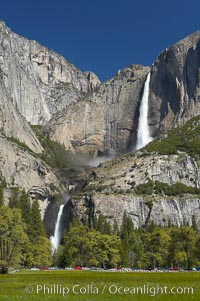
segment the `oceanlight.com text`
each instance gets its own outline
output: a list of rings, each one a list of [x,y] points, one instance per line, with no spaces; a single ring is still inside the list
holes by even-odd
[[[156,285],[145,284],[142,286],[122,286],[115,284],[106,284],[100,287],[96,286],[96,285],[92,283],[84,286],[77,284],[72,285],[72,286],[57,284],[48,285],[44,284],[37,284],[34,288],[33,286],[29,286],[25,288],[25,292],[30,294],[45,295],[55,295],[66,296],[71,294],[74,295],[102,295],[106,294],[115,295],[148,295],[153,297],[157,295],[194,295],[194,287],[186,287],[182,286],[176,287],[177,286],[172,287]]]

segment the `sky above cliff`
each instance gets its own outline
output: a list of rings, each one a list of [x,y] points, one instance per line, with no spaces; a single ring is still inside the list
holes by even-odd
[[[93,71],[99,76],[101,80],[105,80],[114,76],[118,70],[132,64],[151,65],[161,51],[195,31],[200,30],[200,20],[199,16],[200,8],[200,0],[170,0],[166,1],[154,0],[120,0],[59,0],[55,1],[49,0],[36,0],[32,1],[22,0],[7,0],[1,2],[0,19],[5,21],[7,25],[13,31],[30,39],[33,39],[62,55],[73,63],[83,71],[89,70]]]

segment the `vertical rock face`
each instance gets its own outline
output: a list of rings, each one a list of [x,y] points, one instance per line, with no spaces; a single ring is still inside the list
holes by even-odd
[[[170,187],[175,184],[181,184],[187,187],[199,188],[200,170],[196,160],[192,157],[183,152],[175,155],[163,155],[153,154],[145,156],[140,153],[125,155],[111,161],[104,162],[95,170],[97,175],[95,179],[90,177],[84,191],[85,195],[91,195],[94,202],[95,210],[95,215],[103,214],[112,224],[115,219],[120,226],[122,224],[124,211],[131,219],[136,227],[142,227],[152,222],[160,225],[167,226],[169,222],[177,226],[183,225],[187,223],[191,225],[194,216],[200,230],[200,200],[199,193],[175,193],[175,191],[170,195],[165,195],[164,190],[156,191],[155,186],[156,182],[166,184]],[[80,194],[72,200],[76,216],[80,219],[88,213],[85,196]],[[147,187],[141,192],[137,191],[136,187],[141,187],[141,184],[147,184],[151,179],[153,187],[150,193]]]
[[[33,199],[38,199],[40,206],[42,219],[44,216],[45,210],[49,204],[50,200],[55,193],[55,190],[61,192],[60,185],[58,180],[49,167],[36,156],[31,153],[5,137],[5,136],[0,135],[0,168],[1,174],[5,179],[8,187],[4,191],[4,200],[5,204],[7,204],[11,195],[11,190],[9,188],[18,187],[26,191]]]
[[[19,186],[41,201],[41,205],[49,234],[53,233],[57,204],[49,205],[49,195],[53,195],[53,186],[58,192],[60,188],[59,181],[46,164],[40,160],[36,154],[41,153],[43,149],[28,123],[45,125],[43,131],[48,132],[51,138],[63,144],[72,151],[93,155],[102,154],[121,154],[133,149],[137,138],[139,109],[144,89],[144,84],[148,73],[151,73],[148,97],[148,123],[153,137],[157,136],[161,131],[180,124],[200,113],[200,32],[194,33],[160,54],[151,68],[138,65],[133,65],[118,72],[114,78],[102,84],[93,72],[82,72],[62,57],[34,41],[30,41],[10,31],[3,22],[0,22],[0,165],[1,173],[10,187]],[[102,193],[94,193],[94,200],[97,211],[105,215],[111,220],[116,219],[121,224],[124,210],[128,212],[137,227],[143,225],[152,220],[156,223],[166,225],[169,218],[174,224],[179,226],[186,220],[191,223],[192,216],[196,216],[200,228],[200,203],[199,196],[192,195],[176,196],[170,198],[163,195],[147,197],[135,195],[133,186],[147,183],[149,178],[153,181],[158,181],[172,185],[177,182],[190,186],[200,188],[200,182],[199,167],[194,158],[182,153],[169,157],[153,154],[153,157],[131,156],[127,164],[125,157],[119,158],[119,162],[103,167],[104,173],[101,178],[100,169],[96,170],[101,183],[96,183],[96,190]],[[78,202],[69,201],[63,210],[67,219],[63,222],[68,228],[70,220],[75,213],[85,215],[85,207],[82,200]],[[21,147],[20,143],[26,144],[30,150]]]
[[[6,93],[18,111],[31,124],[45,124],[50,121],[46,129],[54,140],[64,143],[66,147],[72,150],[90,154],[103,153],[124,153],[131,149],[136,142],[138,123],[139,107],[143,92],[145,78],[151,68],[135,65],[121,70],[114,78],[102,84],[93,72],[82,72],[62,57],[50,50],[40,45],[35,41],[30,41],[14,33],[7,28],[4,22],[0,22],[0,77]],[[177,125],[200,113],[200,82],[199,78],[200,56],[200,32],[196,32],[169,48],[164,50],[158,57],[151,69],[151,79],[150,83],[148,119],[151,131],[150,135],[155,137],[164,129]]]
[[[40,160],[38,155],[43,151],[42,147],[25,118],[20,115],[13,104],[1,79],[0,80],[0,174],[6,181],[7,185],[6,192],[4,190],[5,202],[6,204],[8,202],[10,195],[10,188],[19,187],[25,190],[32,197],[38,199],[40,204],[42,218],[50,199],[54,193],[53,187],[57,189],[57,191],[61,190],[59,181],[50,169]]]
[[[57,123],[55,119],[48,126],[48,130],[53,139],[63,142],[66,146],[79,151],[90,152],[95,150],[100,151],[105,153],[112,152],[122,153],[128,151],[135,143],[138,125],[138,110],[142,97],[144,86],[144,82],[149,69],[141,66],[132,66],[119,72],[115,78],[100,85],[98,89],[93,93],[85,96],[84,101],[77,105],[71,107],[69,106]],[[200,114],[200,30],[179,42],[170,48],[163,51],[159,56],[151,68],[151,73],[150,88],[148,98],[149,107],[148,110],[148,120],[150,128],[150,135],[154,137],[164,130],[178,125],[185,122],[193,116]],[[71,134],[69,135],[65,127],[65,134],[61,128],[64,123]],[[76,120],[84,120],[80,129]],[[73,122],[69,121],[73,109]],[[79,112],[76,116],[76,110]],[[99,116],[96,115],[98,110]],[[64,119],[67,120],[65,124]]]
[[[63,112],[56,114],[48,124],[45,129],[50,135],[52,139],[61,142],[68,148],[75,151],[92,154],[99,153],[108,154],[119,153],[123,153],[130,149],[135,138],[137,127],[138,109],[139,111],[138,101],[141,97],[141,93],[146,76],[150,68],[137,65],[133,65],[118,72],[116,77],[100,85],[96,90],[82,98],[78,102],[68,106]]]
[[[7,183],[7,187],[4,191],[4,197],[5,204],[7,204],[13,187],[18,187],[24,189],[30,196],[39,200],[41,208],[42,217],[50,199],[55,194],[54,190],[61,192],[60,183],[49,167],[39,159],[39,155],[44,150],[34,133],[27,121],[34,123],[42,122],[49,119],[51,113],[46,100],[49,97],[43,97],[43,93],[50,91],[50,88],[43,88],[48,85],[45,82],[43,71],[35,71],[36,67],[32,59],[33,53],[37,52],[37,43],[29,41],[13,33],[7,28],[3,22],[0,22],[0,173]]]
[[[27,145],[30,149],[31,150],[36,153],[41,153],[42,151],[42,147],[34,134],[32,130],[24,118],[18,113],[11,100],[10,97],[7,92],[1,79],[0,80],[0,134],[10,139],[16,139],[21,142],[22,142]],[[1,147],[0,150],[1,152]]]
[[[151,73],[151,85],[150,83],[151,91],[149,101],[150,109],[149,116],[153,134],[159,134],[160,130],[174,126],[184,122],[194,116],[200,114],[200,76],[199,78],[200,70],[200,31],[195,33],[182,40],[170,48],[165,50],[159,55],[152,68]]]
[[[35,41],[30,41],[10,31],[6,26],[4,22],[0,22],[0,75],[5,85],[5,87],[18,111],[32,124],[45,124],[55,112],[63,109],[66,105],[75,101],[84,93],[88,92],[99,84],[98,78],[91,74],[88,80],[88,74],[85,74],[76,68],[62,57],[56,54],[52,51],[42,46]]]
[[[12,186],[15,185],[22,188],[27,192],[31,192],[31,195],[37,194],[39,190],[35,188],[43,187],[44,193],[47,197],[48,186],[52,183],[55,187],[59,187],[59,183],[56,177],[46,165],[38,158],[29,152],[24,150],[24,149],[11,141],[7,139],[3,136],[0,136],[0,165],[1,175],[5,178],[7,183]],[[42,191],[38,194],[43,195]]]
[[[101,83],[99,79],[96,74],[90,71],[83,72],[86,74],[86,75],[89,82],[89,86],[90,90],[95,90],[100,84]]]
[[[115,220],[117,220],[118,224],[121,225],[123,218],[123,213],[126,211],[131,218],[136,228],[145,226],[148,223],[154,222],[156,224],[164,226],[167,226],[169,221],[174,225],[179,227],[185,223],[192,225],[192,217],[195,216],[197,220],[198,227],[200,227],[200,221],[199,217],[200,209],[200,199],[192,198],[189,196],[185,197],[184,200],[179,198],[168,199],[164,197],[159,199],[154,199],[151,208],[148,204],[147,200],[143,197],[133,197],[124,195],[120,197],[116,196],[111,197],[107,200],[106,196],[102,195],[100,196],[96,196],[95,199],[96,211],[99,213],[104,213],[110,221],[111,223]]]

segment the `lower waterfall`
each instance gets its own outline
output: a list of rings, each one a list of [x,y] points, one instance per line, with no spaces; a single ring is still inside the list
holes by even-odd
[[[53,251],[56,251],[60,243],[61,237],[61,220],[64,206],[66,205],[63,204],[61,205],[60,205],[57,218],[55,226],[54,235],[50,237],[50,238],[52,245]]]

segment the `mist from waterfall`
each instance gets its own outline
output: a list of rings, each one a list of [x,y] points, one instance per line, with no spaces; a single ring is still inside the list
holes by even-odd
[[[54,235],[50,237],[50,238],[52,245],[53,251],[56,251],[60,243],[61,237],[61,221],[63,210],[65,205],[63,204],[61,205],[60,205],[57,218],[55,226]]]
[[[149,72],[146,79],[144,87],[144,90],[140,106],[139,115],[139,120],[138,124],[137,137],[136,150],[138,150],[142,148],[149,143],[152,139],[151,135],[150,134],[148,123],[148,102],[149,94],[150,76],[150,72]]]

